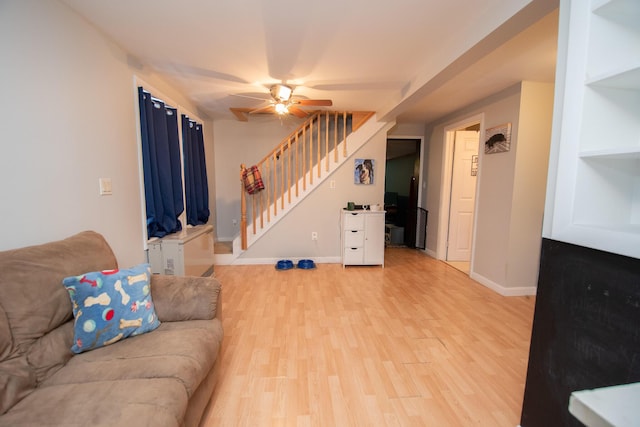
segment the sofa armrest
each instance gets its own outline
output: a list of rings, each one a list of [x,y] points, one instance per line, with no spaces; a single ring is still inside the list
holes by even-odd
[[[151,292],[157,316],[161,322],[192,320],[209,320],[220,316],[220,299],[221,285],[214,277],[191,277],[160,275],[152,275],[151,282]]]

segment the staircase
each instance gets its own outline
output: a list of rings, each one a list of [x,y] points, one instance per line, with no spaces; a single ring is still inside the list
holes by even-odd
[[[244,164],[240,166],[240,186],[241,196],[240,235],[234,238],[232,254],[216,255],[216,264],[233,264],[240,254],[269,231],[272,227],[334,172],[374,135],[388,124],[375,120],[373,112],[336,112],[322,111],[314,114],[283,140],[257,164],[248,167]],[[251,194],[247,190],[244,176],[247,172],[250,178],[260,178],[264,188]],[[251,174],[257,169],[260,175]],[[254,187],[259,183],[253,181]]]

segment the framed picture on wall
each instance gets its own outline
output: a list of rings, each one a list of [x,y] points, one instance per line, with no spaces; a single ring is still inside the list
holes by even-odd
[[[472,155],[471,168],[471,176],[477,176],[478,168],[478,155]]]
[[[485,154],[491,154],[510,151],[511,135],[511,123],[505,123],[500,125],[489,128],[486,130],[485,147]]]
[[[355,159],[354,166],[354,183],[358,185],[370,185],[374,183],[374,175],[375,159]]]

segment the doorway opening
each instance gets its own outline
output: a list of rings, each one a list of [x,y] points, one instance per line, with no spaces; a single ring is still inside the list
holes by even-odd
[[[385,212],[385,242],[387,247],[396,247],[423,248],[426,236],[426,222],[419,213],[421,202],[423,183],[421,173],[423,150],[423,137],[394,137],[387,139],[385,178],[385,194],[384,198]]]
[[[445,140],[442,199],[441,204],[441,224],[445,225],[440,229],[438,257],[469,276],[472,270],[477,180],[478,176],[480,136],[480,130],[482,123],[482,116],[476,116],[455,124],[445,129]]]

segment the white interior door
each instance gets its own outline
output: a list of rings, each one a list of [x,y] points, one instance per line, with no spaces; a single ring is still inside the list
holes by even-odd
[[[479,132],[473,131],[456,131],[455,136],[453,160],[451,194],[449,228],[447,246],[447,261],[470,261],[473,227],[476,185],[476,178],[477,164],[479,140]]]

